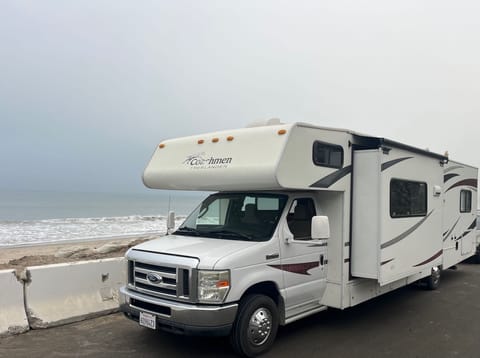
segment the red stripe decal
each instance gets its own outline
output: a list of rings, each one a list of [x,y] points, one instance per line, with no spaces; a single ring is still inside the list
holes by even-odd
[[[452,189],[459,186],[468,186],[472,187],[477,188],[478,184],[478,180],[476,179],[464,179],[454,184],[447,189],[447,192]]]
[[[415,267],[421,266],[430,262],[434,260],[440,256],[442,255],[443,251],[443,249],[442,249],[434,255],[428,259],[414,266]]]
[[[315,262],[298,263],[294,264],[272,265],[269,265],[270,267],[281,270],[304,275],[309,275],[311,274],[307,272],[311,269],[319,266],[319,261]]]
[[[381,262],[381,266],[382,266],[389,263],[390,262],[394,260],[394,258]]]

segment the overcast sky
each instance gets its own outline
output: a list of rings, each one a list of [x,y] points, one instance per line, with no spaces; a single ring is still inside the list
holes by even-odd
[[[0,6],[0,189],[133,192],[142,191],[141,173],[156,145],[163,139],[224,129],[239,128],[254,120],[276,117],[285,122],[308,122],[320,125],[347,128],[372,135],[385,137],[442,153],[447,149],[453,159],[480,167],[479,133],[480,127],[480,2],[472,0],[332,1],[224,1],[125,1],[115,0],[51,1],[2,0]]]

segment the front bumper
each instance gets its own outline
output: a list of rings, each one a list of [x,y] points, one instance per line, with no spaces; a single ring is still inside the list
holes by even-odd
[[[196,305],[171,301],[150,296],[131,290],[126,287],[121,287],[119,291],[119,299],[120,309],[128,318],[138,321],[141,311],[156,315],[158,329],[166,330],[177,334],[194,335],[211,335],[220,336],[229,334],[237,313],[238,304],[217,305]]]

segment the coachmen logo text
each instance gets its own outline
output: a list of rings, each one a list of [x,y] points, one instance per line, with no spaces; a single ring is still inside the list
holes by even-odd
[[[223,168],[227,168],[232,162],[232,157],[214,157],[212,156],[208,157],[204,152],[187,156],[183,163],[185,165],[192,169],[208,169]]]

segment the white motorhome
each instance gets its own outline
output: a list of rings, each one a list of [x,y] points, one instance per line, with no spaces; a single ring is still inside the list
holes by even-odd
[[[331,307],[345,309],[410,283],[421,281],[432,290],[440,284],[440,272],[475,254],[475,236],[477,169],[450,161],[447,157],[383,138],[361,135],[348,130],[320,127],[304,123],[286,124],[270,121],[245,128],[167,140],[158,146],[144,173],[143,179],[146,187],[162,189],[216,191],[197,207],[177,230],[166,236],[133,247],[126,255],[128,266],[128,282],[120,291],[120,307],[126,316],[147,327],[185,334],[229,335],[235,351],[247,356],[254,356],[267,350],[273,343],[278,327]]]

